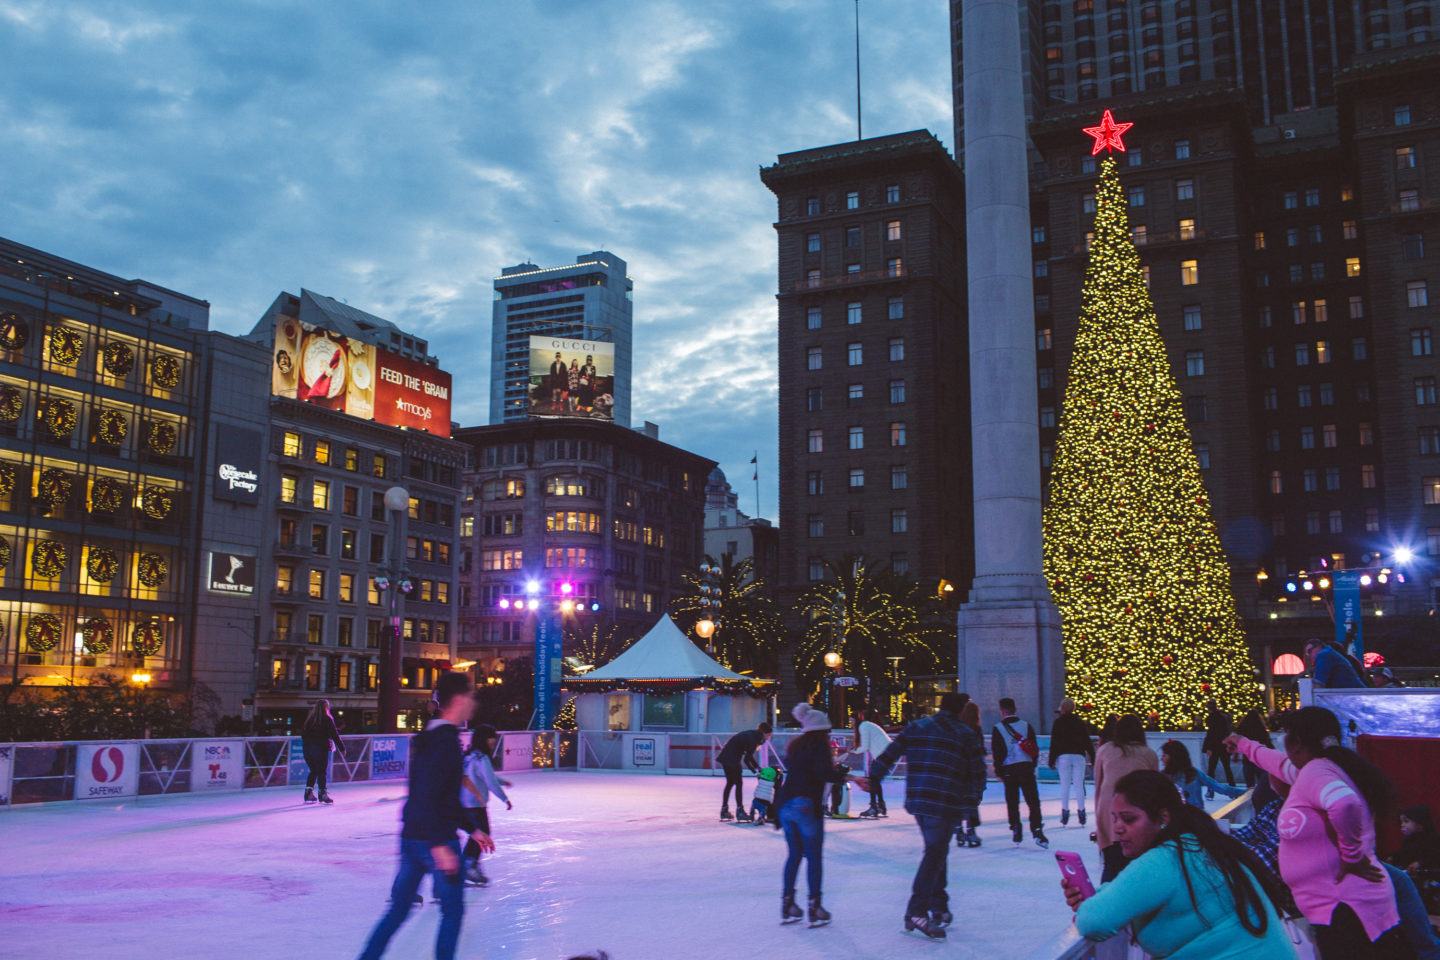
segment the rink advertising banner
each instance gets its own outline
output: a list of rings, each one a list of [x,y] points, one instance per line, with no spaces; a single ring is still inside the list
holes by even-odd
[[[260,495],[259,489],[263,455],[261,434],[257,431],[227,424],[216,432],[213,496],[217,499],[252,505],[259,503]]]
[[[572,417],[613,421],[615,373],[615,349],[613,343],[557,337],[531,336],[529,340],[529,414],[533,417]]]
[[[442,437],[450,437],[451,374],[370,344],[281,315],[276,322],[272,363],[272,394],[388,425],[423,430]]]
[[[242,597],[248,597],[254,595],[256,583],[256,557],[252,554],[216,551],[210,554],[207,582],[209,592]]]
[[[195,741],[191,751],[191,792],[202,792],[225,790],[238,790],[244,786],[244,773],[245,741],[231,741],[215,742]]]
[[[655,766],[655,756],[656,742],[654,738],[633,738],[632,743],[632,766]]]
[[[83,744],[76,747],[75,785],[75,799],[106,799],[137,796],[139,781],[139,744],[132,742],[100,745]]]
[[[290,740],[288,784],[293,785],[305,785],[308,775],[308,766],[304,757],[303,738],[293,736]],[[326,768],[328,780],[333,764],[333,753],[327,753]],[[329,750],[328,742],[325,749]]]
[[[11,803],[9,794],[14,747],[8,744],[0,745],[0,806],[7,806]]]
[[[558,614],[542,614],[537,619],[534,659],[534,721],[531,729],[547,730],[551,728],[556,715],[563,662],[563,633]]]
[[[386,780],[403,779],[407,776],[409,737],[394,737],[374,736],[371,741],[370,780]]]
[[[1332,576],[1332,593],[1335,635],[1336,642],[1358,659],[1363,661],[1364,653],[1363,630],[1363,619],[1361,615],[1361,596],[1360,573],[1353,571],[1335,571]]]

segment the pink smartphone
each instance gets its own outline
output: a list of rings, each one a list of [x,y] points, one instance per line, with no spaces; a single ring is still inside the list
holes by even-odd
[[[1079,853],[1064,851],[1056,851],[1055,857],[1060,868],[1063,878],[1080,891],[1083,897],[1087,899],[1094,895],[1095,890],[1082,859]]]

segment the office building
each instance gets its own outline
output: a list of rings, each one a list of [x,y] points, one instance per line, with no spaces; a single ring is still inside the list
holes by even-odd
[[[959,169],[939,141],[925,130],[782,154],[760,177],[777,197],[778,285],[780,584],[790,595],[828,576],[827,566],[861,554],[875,567],[935,585],[970,581],[971,571],[970,447],[962,177]]]
[[[521,421],[536,415],[575,415],[579,395],[584,394],[584,409],[597,419],[611,419],[622,426],[630,426],[633,302],[633,283],[627,275],[627,263],[606,250],[578,256],[574,264],[546,267],[528,262],[505,268],[494,282],[490,382],[490,424]],[[609,391],[582,384],[580,371],[593,355],[601,363],[600,375]],[[548,368],[563,351],[563,363],[574,363],[578,369],[570,375],[568,392]],[[532,338],[544,338],[548,342],[532,344]],[[610,345],[593,349],[592,342]]]

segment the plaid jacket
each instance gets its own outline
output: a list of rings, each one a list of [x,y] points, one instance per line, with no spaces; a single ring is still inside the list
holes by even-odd
[[[868,772],[870,779],[882,779],[903,755],[907,760],[907,774],[905,808],[911,815],[973,820],[985,787],[986,775],[983,742],[979,733],[952,715],[941,712],[909,724],[879,757],[873,760]]]

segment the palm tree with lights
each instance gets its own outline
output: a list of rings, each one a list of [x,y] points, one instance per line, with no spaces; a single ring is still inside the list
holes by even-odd
[[[672,601],[671,612],[680,627],[699,639],[719,662],[736,671],[764,669],[773,661],[783,636],[783,626],[767,584],[756,575],[753,558],[748,557],[732,562],[727,557],[718,562],[707,555],[697,571],[682,575],[687,588]]]

